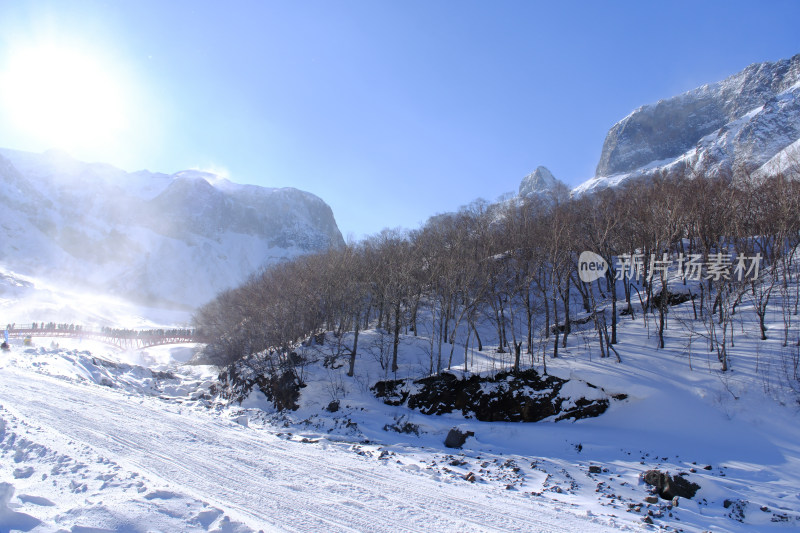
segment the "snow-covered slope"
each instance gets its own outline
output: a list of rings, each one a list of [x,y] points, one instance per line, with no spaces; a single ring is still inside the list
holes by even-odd
[[[790,154],[780,155],[800,139],[800,53],[790,59],[754,64],[726,79],[653,104],[642,106],[613,126],[606,137],[595,177],[576,187],[575,192],[580,193],[612,186],[627,180],[658,175],[723,177],[737,179],[770,175],[780,172],[797,173],[800,169],[800,160]]]
[[[314,195],[291,188],[273,189],[232,183],[209,173],[191,170],[168,175],[144,171],[128,173],[105,164],[86,164],[54,151],[36,154],[0,149],[0,199],[5,207],[0,213],[0,266],[23,275],[34,275],[64,285],[104,291],[139,301],[194,307],[212,298],[219,290],[236,286],[264,264],[343,244],[330,207]]]
[[[213,395],[214,369],[175,365],[190,356],[190,346],[124,352],[79,340],[35,338],[30,348],[13,338],[10,352],[0,352],[0,531],[11,525],[34,532],[163,531],[187,532],[316,531],[651,531],[788,532],[800,525],[800,432],[797,425],[796,346],[782,347],[779,335],[762,342],[750,302],[746,299],[737,313],[737,340],[729,355],[732,367],[724,374],[693,323],[691,301],[672,307],[667,347],[661,349],[643,313],[620,321],[620,361],[599,356],[592,328],[574,330],[568,347],[547,362],[548,373],[567,379],[585,379],[610,392],[628,394],[598,417],[575,421],[483,422],[459,412],[430,416],[404,405],[387,405],[369,389],[376,380],[425,376],[430,358],[427,327],[401,336],[400,370],[393,374],[386,363],[388,332],[377,328],[361,331],[355,376],[347,376],[347,347],[352,345],[353,333],[297,348],[307,362],[297,411],[277,413],[260,391],[253,391],[241,404]],[[684,477],[701,488],[692,498],[664,499],[652,494],[642,475],[652,469]],[[486,344],[483,350],[456,344],[457,354],[469,353],[470,371],[489,375],[508,367],[512,356]],[[445,447],[444,440],[452,427],[472,433],[460,449]],[[780,302],[772,302],[768,314],[769,331],[781,330]],[[491,339],[491,324],[478,324],[483,338]],[[542,336],[535,351],[542,354],[550,345]],[[524,357],[541,372],[541,358]]]
[[[599,520],[565,503],[553,503],[495,483],[489,485],[439,477],[424,470],[424,457],[442,457],[434,451],[416,455],[412,448],[337,436],[309,438],[268,423],[254,411],[210,407],[206,379],[184,366],[173,373],[154,373],[139,367],[99,360],[84,350],[16,348],[0,362],[0,480],[0,527],[40,532],[70,531],[87,533],[149,531],[239,533],[262,531],[563,531],[613,531],[606,519]]]

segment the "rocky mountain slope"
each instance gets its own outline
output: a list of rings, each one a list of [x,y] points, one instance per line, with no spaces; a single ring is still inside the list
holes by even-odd
[[[560,190],[566,188],[565,184],[553,176],[553,174],[545,166],[538,166],[535,171],[525,177],[520,184],[518,193],[519,197],[540,197],[555,194]]]
[[[514,202],[520,202],[526,200],[548,203],[565,199],[569,197],[570,191],[569,187],[564,183],[553,175],[549,169],[543,166],[538,166],[535,170],[523,178],[519,185],[517,194],[511,197],[509,201]],[[505,205],[505,201],[501,201],[495,205],[498,207]]]
[[[37,154],[0,149],[0,200],[5,208],[0,213],[0,267],[83,289],[94,289],[144,302],[190,307],[204,303],[220,290],[239,284],[264,264],[344,243],[329,206],[312,194],[287,187],[277,189],[235,184],[210,173],[190,170],[168,175],[144,171],[128,173],[108,165],[82,163],[56,151]]]
[[[722,81],[706,85],[680,95],[641,107],[614,125],[606,136],[595,177],[574,189],[578,193],[601,189],[629,179],[660,175],[681,176],[719,176],[732,179],[760,178],[780,172],[796,172],[800,166],[798,143],[800,139],[800,53],[790,59],[754,64]]]

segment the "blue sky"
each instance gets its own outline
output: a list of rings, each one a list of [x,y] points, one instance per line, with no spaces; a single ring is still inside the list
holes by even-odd
[[[479,197],[491,200],[518,187],[521,178],[541,164],[572,187],[593,176],[607,129],[637,107],[731,75],[751,63],[786,58],[800,52],[800,2],[678,2],[366,1],[72,1],[0,2],[0,74],[24,50],[43,42],[90,57],[122,95],[114,104],[126,107],[124,124],[108,129],[102,120],[110,111],[87,111],[98,115],[78,144],[62,146],[79,159],[108,162],[129,171],[144,169],[170,173],[192,167],[226,172],[232,181],[273,187],[290,186],[313,192],[330,204],[345,237],[359,238],[387,227],[416,227],[434,213],[453,210]],[[19,107],[0,86],[0,146],[39,152],[52,147],[53,139],[24,127],[25,117],[8,118]]]

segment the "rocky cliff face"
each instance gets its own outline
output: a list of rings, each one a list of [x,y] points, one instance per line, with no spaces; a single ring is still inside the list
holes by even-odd
[[[739,73],[719,82],[703,86],[678,96],[641,107],[613,126],[606,137],[595,177],[577,188],[577,193],[613,185],[627,179],[659,174],[720,176],[737,179],[786,169],[791,158],[786,150],[795,153],[792,145],[800,139],[800,54],[790,59],[751,65]],[[771,166],[764,166],[772,160]]]
[[[192,307],[204,303],[221,290],[239,284],[263,265],[344,243],[329,206],[313,194],[289,188],[277,189],[235,184],[208,173],[190,170],[171,175],[146,172],[127,173],[107,165],[81,163],[55,151],[39,155],[0,149],[0,199],[5,207],[0,214],[0,265],[6,269],[88,289],[101,290],[140,301]]]
[[[529,198],[538,197],[543,199],[565,194],[568,190],[565,184],[559,180],[544,166],[538,166],[535,171],[523,178],[519,186],[518,196],[521,198]]]
[[[549,191],[555,187],[557,180],[547,168],[543,166],[538,166],[535,171],[524,178],[520,184],[519,189],[519,196],[524,197]]]

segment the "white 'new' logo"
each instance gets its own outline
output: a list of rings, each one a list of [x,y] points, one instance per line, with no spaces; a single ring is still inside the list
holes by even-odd
[[[604,276],[608,269],[608,265],[604,259],[599,255],[590,251],[585,251],[580,254],[578,262],[578,271],[580,279],[586,283],[590,283]]]

